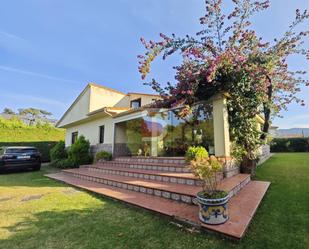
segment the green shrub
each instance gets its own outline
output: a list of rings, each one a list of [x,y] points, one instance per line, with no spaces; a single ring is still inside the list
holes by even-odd
[[[62,169],[74,168],[78,167],[72,160],[67,158],[68,159],[64,159],[58,160],[60,159],[51,162],[50,165],[50,166]]]
[[[200,146],[190,146],[187,150],[185,156],[185,158],[187,162],[191,162],[193,160],[200,160],[205,159],[209,157],[209,155],[207,151],[204,147]]]
[[[203,197],[208,198],[222,198],[228,195],[226,192],[219,189],[218,190],[218,186],[219,180],[218,182],[217,174],[222,171],[222,167],[223,167],[222,163],[214,156],[208,157],[204,157],[205,153],[203,150],[202,154],[203,156],[201,157],[198,157],[190,162],[191,166],[191,169],[195,176],[199,178],[203,183],[202,185],[203,191]]]
[[[54,167],[58,167],[58,162],[61,160],[53,160],[55,161],[51,161],[49,164],[49,166]]]
[[[58,161],[58,168],[64,169],[73,168],[77,167],[78,165],[75,164],[74,161],[70,160],[72,159],[66,158],[68,159],[65,159]]]
[[[68,158],[77,166],[91,163],[92,162],[92,158],[90,154],[90,144],[88,140],[86,140],[84,136],[80,136],[76,141],[70,148],[68,154]]]
[[[63,141],[59,141],[50,151],[50,158],[52,162],[58,160],[66,159],[68,157],[67,152],[65,148],[65,142]]]
[[[309,138],[274,138],[271,142],[270,147],[271,145],[271,152],[309,152]]]
[[[111,161],[112,159],[112,154],[109,152],[105,151],[102,151],[98,152],[95,156],[94,163],[95,161],[95,163],[102,159],[106,160],[107,161]]]

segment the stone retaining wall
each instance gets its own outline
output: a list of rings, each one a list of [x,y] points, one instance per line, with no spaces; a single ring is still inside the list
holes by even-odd
[[[98,152],[102,151],[106,151],[112,153],[112,144],[99,144],[95,145],[92,145],[90,149],[90,151],[93,156]]]
[[[259,150],[260,157],[260,161],[259,159],[258,165],[262,164],[263,163],[271,157],[270,149],[270,145],[264,145],[260,147],[260,152]]]

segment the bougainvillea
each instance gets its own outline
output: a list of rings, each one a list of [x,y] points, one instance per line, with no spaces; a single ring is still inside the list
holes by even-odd
[[[300,91],[302,85],[309,84],[302,76],[306,73],[302,71],[293,72],[288,68],[287,59],[293,55],[301,55],[309,59],[309,51],[303,47],[304,38],[308,35],[308,31],[296,33],[295,28],[309,18],[309,12],[297,10],[295,19],[283,37],[272,42],[264,42],[251,27],[250,17],[255,14],[266,9],[270,6],[270,1],[233,0],[234,8],[230,14],[224,14],[222,0],[205,0],[206,14],[199,19],[203,29],[194,36],[187,36],[183,38],[177,38],[174,34],[170,37],[160,33],[161,40],[158,42],[141,40],[147,52],[139,57],[139,69],[142,79],[146,79],[151,69],[151,64],[159,55],[163,55],[163,59],[179,51],[183,59],[181,64],[175,67],[176,72],[174,84],[170,83],[164,84],[158,82],[154,79],[148,84],[161,95],[162,101],[156,102],[157,106],[171,107],[182,106],[183,110],[179,115],[186,115],[191,112],[191,107],[196,103],[202,100],[206,100],[219,93],[226,93],[228,97],[228,106],[231,135],[235,145],[240,148],[244,159],[254,160],[257,156],[256,150],[266,138],[271,118],[293,101],[304,104],[303,100],[299,99],[296,94]],[[263,114],[265,122],[261,132],[256,123],[256,116]]]

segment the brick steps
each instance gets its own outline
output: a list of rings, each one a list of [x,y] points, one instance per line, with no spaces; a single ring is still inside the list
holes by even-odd
[[[186,173],[190,173],[189,165],[187,164],[179,164],[165,163],[145,162],[137,162],[133,160],[131,161],[126,161],[122,162],[115,159],[115,161],[112,161],[100,162],[95,165],[100,165],[112,167],[118,167],[135,169],[148,170],[156,170],[170,172]]]
[[[192,185],[197,186],[201,186],[201,181],[191,173],[187,173],[171,172],[163,171],[147,170],[135,169],[119,167],[115,167],[103,165],[95,165],[87,167],[89,171],[115,175],[117,175],[129,177],[140,178],[148,180],[152,180],[161,181],[180,184]],[[223,173],[217,175],[219,181],[223,179]]]
[[[84,180],[62,172],[60,173],[46,175],[47,177],[70,184],[77,187],[113,198],[137,206],[180,220],[207,230],[216,232],[238,239],[243,237],[257,208],[266,192],[270,184],[271,183],[265,182],[251,181],[235,196],[229,201],[229,212],[230,218],[228,222],[222,225],[208,226],[199,222],[198,217],[198,207],[194,205],[188,205],[184,203],[178,202],[172,200],[145,194],[124,189],[105,185],[100,183]],[[225,182],[227,188],[230,183]]]
[[[201,187],[197,186],[172,183],[168,182],[168,177],[162,177],[163,181],[150,180],[118,175],[109,174],[100,172],[93,171],[88,168],[82,168],[78,169],[64,170],[63,172],[68,175],[84,180],[95,182],[111,186],[125,189],[165,198],[174,200],[190,204],[193,204],[196,196],[196,193],[200,191]],[[238,193],[250,180],[250,175],[240,174],[233,177],[224,180],[220,182],[219,188],[227,192],[232,196]]]
[[[166,164],[174,164],[183,165],[187,164],[184,158],[184,157],[143,157],[134,156],[132,157],[117,157],[113,160],[120,162],[132,162],[147,163]]]

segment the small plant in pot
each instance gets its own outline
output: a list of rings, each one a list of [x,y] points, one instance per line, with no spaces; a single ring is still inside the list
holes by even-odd
[[[191,168],[194,174],[202,181],[203,185],[202,184],[203,190],[197,193],[197,202],[200,208],[199,213],[199,218],[203,223],[207,224],[216,225],[225,223],[229,219],[228,215],[227,204],[229,200],[229,195],[224,191],[218,189],[218,173],[222,171],[222,163],[214,156],[209,157],[207,152],[205,148],[201,147],[194,147],[187,149],[191,151],[190,156],[191,163]],[[193,150],[195,153],[191,154]]]

